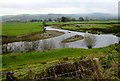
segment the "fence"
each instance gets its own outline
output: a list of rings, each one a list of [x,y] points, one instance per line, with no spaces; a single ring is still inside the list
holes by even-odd
[[[14,72],[15,74],[20,73],[22,74],[20,75],[21,77],[23,72],[27,72],[25,76],[24,77],[24,78],[29,79],[40,80],[40,79],[44,80],[55,79],[64,79],[62,78],[66,79],[64,78],[71,79],[81,79],[79,80],[86,79],[105,79],[107,75],[104,72],[104,68],[102,68],[107,66],[103,64],[102,65],[98,58],[95,58],[91,59],[83,60],[79,60],[72,62],[65,62],[67,63],[60,62],[54,65],[48,66],[37,68],[35,68],[27,70],[20,71]],[[113,59],[115,58],[111,59],[109,60],[115,60]],[[109,57],[108,55],[107,57]]]

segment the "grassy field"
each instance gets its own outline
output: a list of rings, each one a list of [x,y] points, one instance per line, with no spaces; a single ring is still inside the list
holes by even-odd
[[[26,23],[3,23],[2,26],[2,35],[5,36],[17,36],[27,34],[38,31],[42,31],[43,30],[41,24],[42,26],[42,22],[28,22]],[[116,23],[119,21],[73,21],[71,22],[44,22],[48,25],[59,24],[79,24],[77,23],[82,24],[80,23],[86,24],[91,23],[89,24],[94,24],[103,23],[101,24],[107,23],[111,24],[112,23]],[[103,27],[101,26],[103,25],[99,25],[98,27]],[[103,26],[104,28],[105,26],[106,25]],[[107,28],[107,25],[106,26]]]
[[[99,24],[97,24],[93,25],[95,24],[91,25],[87,26],[89,25],[82,25],[79,27],[73,26],[75,25],[69,26],[63,26],[60,28],[67,29],[74,29],[74,30],[82,28],[105,28],[112,27],[112,25]]]
[[[106,24],[118,23],[118,21],[116,20],[112,21],[77,21],[65,22],[47,22],[45,23],[49,25],[56,24],[104,24],[108,23]]]
[[[2,26],[2,35],[5,36],[17,36],[27,34],[38,31],[42,31],[43,30],[42,26],[39,26],[43,24],[40,22],[29,23],[31,22],[27,23],[3,23]]]
[[[109,24],[85,24],[83,25],[64,25],[54,26],[54,28],[59,28],[67,30],[75,31],[82,32],[86,32],[86,31],[93,34],[112,34],[117,36],[120,37],[120,29],[119,25]]]
[[[110,54],[114,54],[119,53],[116,51],[120,50],[119,47],[120,49],[120,45],[118,44],[116,45],[111,45],[106,47],[100,48],[87,49],[75,48],[68,48],[56,49],[43,52],[39,52],[23,53],[14,53],[2,55],[3,68],[3,72],[10,71],[10,70],[15,71],[23,70],[24,69],[29,69],[43,66],[46,65],[41,63],[45,62],[47,66],[48,65],[49,65],[50,62],[61,59],[65,57],[72,58],[77,58],[82,56],[86,56],[88,59],[91,58],[98,57],[104,55]],[[87,57],[88,56],[90,57]]]
[[[19,71],[29,69],[40,67],[51,65],[56,61],[62,60],[67,57],[68,59],[69,57],[68,61],[72,61],[70,59],[78,58],[83,57],[85,57],[85,59],[89,59],[104,56],[110,54],[119,54],[120,50],[120,45],[118,44],[114,44],[109,46],[100,48],[87,49],[77,48],[67,48],[55,49],[42,52],[43,51],[38,52],[20,53],[12,53],[0,55],[1,58],[2,56],[2,69],[0,68],[3,72],[14,71],[12,72]],[[2,31],[2,35],[7,36],[17,36],[27,34],[38,31],[42,31],[42,22],[34,22],[30,23],[31,22],[27,23],[3,23]],[[104,24],[102,23],[117,23],[117,21],[80,21],[82,22],[79,21],[75,22],[47,22],[45,23],[49,25],[56,24],[75,24],[82,23],[86,24],[87,23],[96,24],[98,25],[94,25],[78,27],[72,25],[70,26],[62,26],[60,27],[64,29],[77,30],[81,28],[101,28],[105,29],[111,27],[111,25]],[[102,24],[100,24],[101,22]]]

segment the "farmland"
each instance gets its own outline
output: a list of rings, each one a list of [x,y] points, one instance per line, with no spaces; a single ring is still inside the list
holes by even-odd
[[[87,24],[85,23],[90,24],[114,24],[119,22],[117,21],[113,20],[115,21],[77,21],[65,22],[47,22],[46,24],[50,25],[55,24]]]
[[[3,23],[2,26],[2,35],[5,36],[16,36],[28,34],[33,32],[42,31],[43,31],[43,27],[42,24],[43,26],[42,22],[30,22],[22,23],[18,22],[20,23]],[[118,21],[80,21],[82,22],[78,21],[73,21],[75,22],[71,21],[73,22],[46,22],[47,25],[53,25],[68,24],[87,24],[85,23],[90,24],[105,24],[108,23],[106,24],[118,23]],[[86,26],[85,28],[89,28],[94,27],[102,28],[111,27],[110,25],[96,25],[98,26],[94,25],[89,27]],[[61,27],[64,28],[69,28],[67,27]],[[68,27],[71,28],[72,28],[72,26]]]
[[[119,4],[117,0],[98,0],[100,1],[94,0],[37,0],[28,0],[24,1],[20,0],[21,1],[13,0],[8,1],[4,0],[0,3],[1,4],[0,9],[0,38],[0,79],[2,81],[120,81],[120,69],[119,58],[120,50],[120,25],[119,18],[120,20],[119,14],[120,15],[118,8],[117,10]]]
[[[54,65],[55,62],[63,61],[64,62],[70,62],[80,58],[84,59],[101,58],[102,56],[106,56],[110,54],[114,56],[114,54],[118,54],[120,49],[119,50],[120,46],[119,44],[114,44],[104,47],[88,49],[78,48],[63,48],[65,47],[58,49],[49,49],[42,51],[31,51],[32,49],[31,50],[27,52],[17,53],[6,53],[0,56],[3,60],[2,61],[2,69],[3,73],[8,71],[13,72],[25,70],[30,69],[47,66]],[[51,30],[53,31],[48,30],[45,32],[40,32],[38,31],[43,31],[43,23],[41,22],[28,22],[24,23],[20,22],[18,23],[3,23],[2,35],[4,40],[3,41],[7,40],[7,42],[5,43],[24,41],[32,41],[44,39],[50,38],[62,35],[63,35],[67,34],[62,32],[56,31]],[[113,27],[115,25],[112,25],[118,22],[116,21],[83,21],[79,22],[75,21],[77,22],[45,22],[46,26],[47,25],[53,26],[53,29],[56,28],[75,31],[82,32],[87,32],[84,30],[86,30],[93,33],[93,29],[97,29],[97,33],[100,32],[98,29],[104,29],[106,30]],[[23,72],[24,75],[20,77],[19,77],[20,73],[16,74],[16,77],[23,79],[26,74],[27,73]],[[118,77],[113,75],[116,73],[111,74],[111,76],[114,78],[118,78]],[[115,68],[109,67],[115,70],[113,70],[114,73],[117,69],[115,65]],[[113,61],[110,63],[114,65],[114,62]],[[67,38],[69,39],[73,39],[74,37],[73,35],[73,38]],[[105,71],[112,72],[107,70],[110,70],[108,69]],[[115,62],[117,63],[117,61],[115,58]],[[67,32],[68,35],[71,33]],[[33,34],[35,33],[33,32],[39,32],[37,33]],[[36,38],[34,37],[39,36]],[[42,45],[45,45],[45,41],[44,44]],[[12,41],[10,40],[11,38],[12,40]],[[39,43],[38,47],[40,45]],[[67,60],[64,59],[68,58],[67,59]],[[45,38],[44,36],[45,33]],[[75,41],[70,41],[73,42]],[[103,31],[102,33],[104,33]],[[113,32],[112,34],[114,34]],[[80,39],[82,39],[81,37]],[[54,42],[53,40],[52,42]],[[49,35],[46,35],[47,34]],[[52,35],[53,34],[55,35]],[[53,36],[50,36],[51,35]],[[20,36],[22,37],[19,37]]]
[[[119,29],[120,31],[119,27],[120,29],[119,25],[115,24],[75,24],[71,25],[67,24],[68,25],[65,25],[61,26],[63,25],[55,26],[54,27],[54,28],[58,28],[62,29],[75,31],[82,32],[88,32],[94,34],[113,34],[117,36],[120,36],[120,32]]]
[[[39,22],[32,23],[28,22],[30,23],[3,23],[2,26],[2,35],[5,36],[16,36],[28,34],[34,32],[38,31],[42,31],[43,29],[41,25],[43,24]]]

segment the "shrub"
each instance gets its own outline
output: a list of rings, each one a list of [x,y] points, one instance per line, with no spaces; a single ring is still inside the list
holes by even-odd
[[[46,64],[46,62],[41,62],[41,64]]]
[[[109,28],[109,29],[111,32],[112,33],[119,33],[120,31],[120,25],[114,25],[114,26]]]
[[[68,57],[63,57],[63,60],[68,60]]]
[[[76,25],[76,27],[81,27],[78,25]]]

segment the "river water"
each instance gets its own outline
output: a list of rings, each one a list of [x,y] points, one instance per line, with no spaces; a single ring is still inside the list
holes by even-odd
[[[83,48],[87,49],[86,45],[84,41],[85,41],[84,39],[73,42],[67,43],[61,43],[61,41],[72,36],[76,35],[80,35],[85,36],[85,33],[72,31],[59,29],[52,28],[51,26],[47,26],[46,29],[47,30],[54,30],[58,31],[65,32],[65,34],[60,36],[55,37],[47,39],[40,40],[29,42],[18,42],[10,43],[2,45],[2,49],[3,53],[9,53],[24,52],[39,51],[41,51],[51,49],[66,48]],[[94,48],[104,47],[112,44],[117,43],[119,42],[118,37],[117,37],[113,35],[107,34],[103,34],[99,35],[95,34],[94,35],[96,39],[95,44],[93,47]]]

